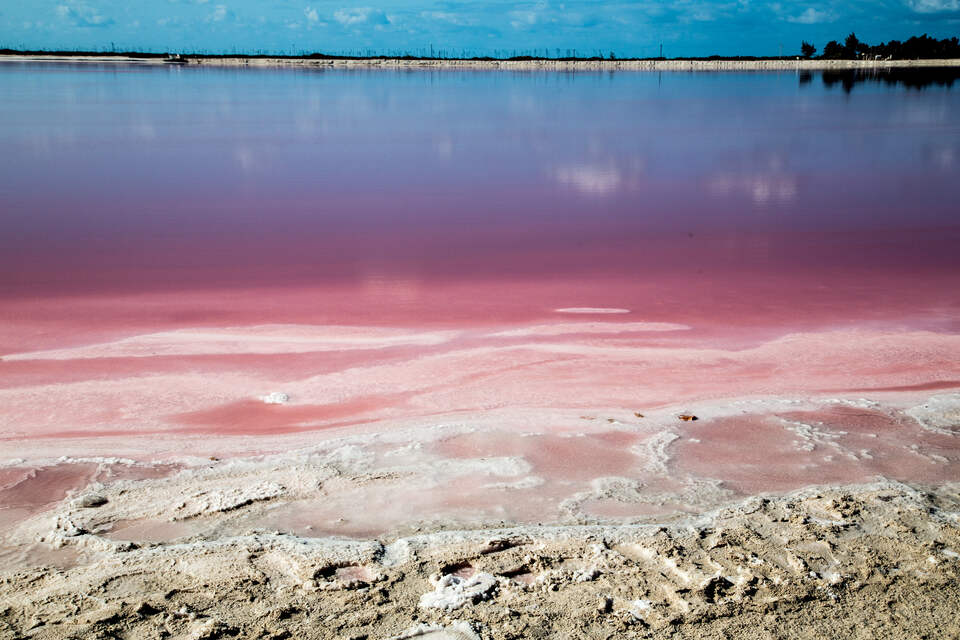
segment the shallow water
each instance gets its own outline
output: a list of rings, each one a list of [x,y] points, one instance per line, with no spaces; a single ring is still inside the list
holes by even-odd
[[[281,451],[337,435],[436,423],[483,423],[479,435],[454,437],[436,448],[444,456],[519,455],[548,481],[533,494],[549,503],[506,509],[511,519],[549,517],[559,500],[605,475],[636,475],[631,426],[607,433],[589,422],[627,424],[634,412],[732,401],[738,398],[915,394],[899,408],[960,387],[960,218],[960,94],[949,77],[925,71],[923,77],[756,73],[576,73],[287,70],[5,63],[0,64],[0,203],[0,436],[8,450],[30,459],[91,455],[157,460]],[[783,424],[761,414],[673,425],[667,473],[718,479],[737,494],[793,488],[815,480],[856,483],[881,474],[919,482],[957,478],[955,436],[897,429],[890,410],[869,418],[885,455],[844,431],[855,419],[833,410],[799,417],[826,430],[814,453]],[[478,508],[487,518],[505,514],[503,496],[458,485],[417,498],[424,511]],[[76,489],[75,471],[41,472],[37,493],[53,499]],[[586,510],[601,515],[645,515],[648,508],[599,498]],[[258,398],[275,390],[290,394],[289,405],[267,405]],[[539,435],[526,445],[508,436],[523,429]],[[383,524],[363,522],[353,533],[376,531]],[[575,444],[554,434],[588,432]]]

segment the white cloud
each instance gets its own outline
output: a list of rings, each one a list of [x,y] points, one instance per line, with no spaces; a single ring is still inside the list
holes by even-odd
[[[814,24],[830,22],[836,19],[832,12],[820,10],[809,6],[804,12],[797,16],[789,16],[785,18],[789,22],[801,24]]]
[[[934,13],[950,11],[956,11],[960,10],[960,0],[907,0],[907,5],[914,11],[920,13]]]
[[[510,24],[515,28],[522,28],[531,26],[536,24],[538,20],[538,14],[534,11],[513,11],[509,14],[513,19]]]
[[[93,8],[84,3],[70,2],[70,3],[57,6],[55,10],[58,17],[73,22],[76,26],[87,27],[103,27],[111,25],[115,22],[113,19],[103,15]]]
[[[515,10],[508,13],[512,19],[510,23],[514,28],[521,29],[531,27],[537,24],[541,24],[545,22],[555,22],[549,14],[549,3],[545,0],[541,0],[529,8]],[[561,12],[565,12],[565,5],[560,5]]]
[[[457,14],[448,12],[438,11],[425,11],[420,14],[425,18],[449,23],[455,25],[462,26],[471,24],[470,21]]]
[[[360,7],[356,8],[347,8],[337,10],[334,15],[334,19],[341,24],[345,26],[353,26],[363,24],[384,25],[390,23],[390,20],[382,10],[369,7]]]
[[[319,16],[317,10],[309,6],[304,9],[304,14],[308,22],[313,23],[319,22]]]
[[[691,22],[712,22],[729,18],[735,13],[745,11],[749,9],[748,3],[740,2],[701,0],[676,0],[668,6],[677,14],[678,23],[687,24]]]
[[[226,4],[220,4],[215,6],[214,11],[208,18],[208,21],[217,22],[221,22],[226,18],[228,13]]]
[[[510,26],[516,29],[526,29],[541,28],[548,25],[554,25],[559,29],[567,27],[582,28],[595,26],[601,23],[601,13],[594,11],[588,3],[582,7],[589,10],[585,12],[577,10],[577,5],[558,4],[552,7],[549,2],[542,1],[535,4],[519,8],[508,12]],[[603,16],[603,20],[626,25],[630,23],[624,17],[610,13]]]

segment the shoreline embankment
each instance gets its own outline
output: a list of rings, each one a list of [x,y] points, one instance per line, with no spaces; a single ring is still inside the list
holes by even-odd
[[[960,67],[960,59],[888,60],[807,60],[803,59],[751,60],[732,59],[710,60],[699,59],[591,60],[559,60],[545,59],[521,60],[365,58],[303,58],[224,56],[210,57],[185,57],[174,60],[157,57],[143,58],[126,56],[44,55],[0,54],[0,62],[74,63],[161,65],[231,67],[347,68],[492,70],[525,71],[792,71],[876,70],[949,67]]]

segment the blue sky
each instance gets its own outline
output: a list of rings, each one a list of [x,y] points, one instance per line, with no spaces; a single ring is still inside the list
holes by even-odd
[[[776,55],[782,43],[784,54],[797,53],[801,40],[813,41],[820,48],[830,39],[841,39],[852,30],[863,40],[871,43],[923,33],[940,38],[960,35],[960,0],[854,0],[847,2],[792,0],[692,0],[646,1],[537,0],[532,2],[429,0],[117,0],[0,0],[0,46],[22,48],[110,49],[111,44],[119,49],[179,51],[294,53],[318,51],[333,53],[424,53],[433,45],[435,52],[481,54],[562,53],[575,49],[578,55],[615,52],[618,56],[655,56],[662,41],[666,57],[719,54]]]

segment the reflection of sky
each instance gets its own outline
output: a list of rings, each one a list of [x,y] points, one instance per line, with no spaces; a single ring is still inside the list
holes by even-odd
[[[957,157],[960,146],[960,92],[938,88],[919,93],[877,84],[847,95],[812,84],[800,89],[795,74],[525,74],[461,72],[317,72],[187,69],[28,67],[4,64],[0,69],[7,96],[0,121],[0,194],[7,206],[0,222],[0,246],[19,253],[82,244],[108,251],[135,251],[144,245],[217,246],[198,262],[221,263],[241,255],[256,258],[256,247],[270,238],[312,239],[317,252],[347,253],[358,238],[404,236],[411,252],[427,240],[439,245],[468,231],[499,247],[526,233],[539,233],[546,250],[591,238],[643,236],[651,232],[719,232],[933,227],[956,224]]]

